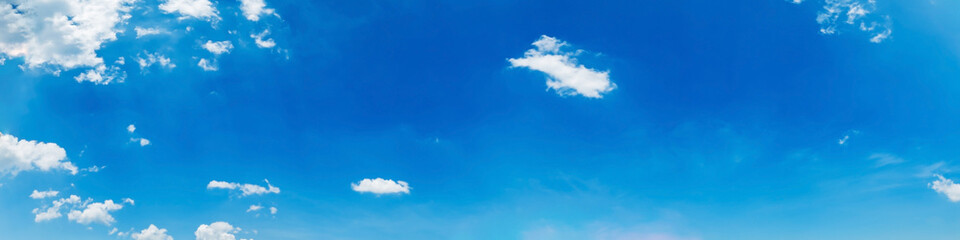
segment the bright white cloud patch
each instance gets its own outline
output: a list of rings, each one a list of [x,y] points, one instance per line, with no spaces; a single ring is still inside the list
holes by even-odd
[[[75,195],[71,195],[70,197],[61,199],[54,201],[52,205],[43,210],[37,208],[32,211],[35,215],[35,222],[41,222],[50,220],[58,218],[62,216],[60,211],[63,206],[67,204],[79,204],[81,199]]]
[[[35,199],[40,199],[57,196],[59,192],[57,191],[50,190],[46,191],[42,191],[34,190],[33,191],[30,195],[30,198]]]
[[[68,215],[68,219],[75,222],[86,225],[93,223],[100,223],[108,226],[115,222],[113,216],[109,213],[115,211],[122,209],[123,205],[114,203],[112,200],[106,200],[103,202],[96,202],[88,204],[81,210],[71,210]]]
[[[246,212],[249,212],[258,211],[264,207],[260,205],[251,205],[247,210]]]
[[[876,9],[876,4],[875,0],[825,0],[823,8],[818,14],[816,20],[821,26],[820,33],[829,35],[838,33],[842,25],[847,25],[872,35],[870,41],[874,43],[879,43],[889,38],[892,33],[889,22],[889,16],[876,17],[873,13]]]
[[[239,228],[236,228],[226,222],[214,222],[209,225],[201,224],[195,232],[196,240],[235,240],[236,238],[234,234],[239,232]]]
[[[410,188],[407,182],[403,181],[396,181],[385,179],[379,178],[374,179],[364,179],[359,182],[350,184],[354,191],[363,193],[365,192],[377,194],[397,194],[404,193],[409,194],[409,190]]]
[[[124,82],[127,76],[126,72],[121,70],[118,66],[109,66],[101,64],[74,77],[77,82],[90,82],[99,85],[104,85],[116,82]]]
[[[616,85],[610,81],[609,72],[592,69],[578,63],[576,56],[584,50],[567,51],[563,50],[568,44],[555,38],[544,35],[532,44],[536,47],[526,51],[523,58],[513,58],[507,59],[513,67],[524,67],[547,74],[548,78],[546,83],[549,88],[554,89],[559,95],[580,95],[591,98],[602,98],[602,95],[615,89]]]
[[[929,187],[934,190],[938,193],[945,195],[951,202],[960,202],[960,184],[954,183],[951,179],[947,179],[940,175],[934,175],[939,179],[929,184]]]
[[[137,240],[173,240],[173,238],[165,233],[168,231],[165,229],[159,228],[152,224],[150,224],[148,228],[142,230],[138,233],[133,233],[131,236],[132,239]]]
[[[274,14],[274,9],[269,8],[265,8],[267,4],[262,0],[241,0],[241,9],[244,15],[248,20],[253,21],[258,21],[262,15],[267,15]]]
[[[66,151],[55,143],[48,143],[33,141],[21,140],[14,136],[0,133],[0,175],[15,175],[20,172],[34,170],[47,171],[59,169],[67,170],[74,174],[78,173],[78,168],[70,162],[66,161]]]
[[[161,67],[165,67],[171,69],[177,66],[168,58],[161,54],[157,53],[150,53],[144,52],[142,56],[138,53],[137,61],[141,69],[142,70],[150,67],[155,64]]]
[[[271,48],[275,46],[276,44],[272,38],[266,38],[267,35],[269,35],[269,30],[264,30],[264,31],[258,34],[252,34],[251,37],[255,40],[255,44],[260,48]]]
[[[0,28],[0,53],[12,58],[23,57],[27,67],[51,66],[57,68],[71,69],[78,67],[93,67],[101,65],[105,62],[96,53],[104,43],[116,40],[117,33],[123,31],[117,27],[130,18],[129,12],[135,0],[48,0],[42,1],[24,0],[0,1],[0,18],[2,22]]]
[[[270,207],[269,209],[271,214],[276,214],[278,211],[279,210],[275,207]]]
[[[161,29],[155,28],[143,28],[138,26],[134,28],[136,34],[136,38],[140,39],[139,38],[150,35],[154,35],[162,33]]]
[[[178,13],[182,16],[181,19],[192,18],[211,21],[219,20],[218,12],[211,1],[207,0],[168,0],[159,5],[159,9],[167,13]]]
[[[229,41],[220,41],[216,42],[207,40],[207,42],[202,45],[203,48],[212,53],[216,55],[219,55],[225,53],[229,53],[229,52],[233,47],[232,43]]]
[[[224,189],[235,190],[239,189],[243,196],[256,195],[260,195],[272,193],[277,194],[280,192],[280,189],[270,184],[266,179],[267,187],[251,184],[245,184],[226,182],[213,180],[208,184],[207,189]]]
[[[131,124],[126,127],[128,128],[126,128],[129,133],[134,133],[136,129],[135,125]]]
[[[219,69],[218,68],[215,63],[213,63],[207,59],[201,58],[198,62],[198,66],[205,71],[216,71]]]

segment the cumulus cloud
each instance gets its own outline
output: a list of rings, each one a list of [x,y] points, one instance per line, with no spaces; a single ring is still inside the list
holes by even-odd
[[[276,214],[278,211],[279,210],[275,207],[270,207],[269,209],[271,214]]]
[[[138,233],[134,233],[130,236],[135,240],[173,240],[173,238],[165,233],[168,231],[165,229],[159,228],[152,224],[150,224],[148,228],[142,230]]]
[[[181,15],[181,19],[193,18],[210,21],[216,21],[220,19],[217,9],[214,7],[212,2],[208,0],[168,0],[159,5],[159,9],[167,13],[178,13]]]
[[[271,48],[275,46],[276,44],[272,38],[264,38],[269,34],[269,30],[264,30],[264,31],[258,34],[253,34],[249,36],[255,40],[255,44],[260,48]]]
[[[398,194],[402,193],[409,194],[409,190],[410,188],[407,182],[403,181],[396,181],[385,179],[379,178],[374,179],[364,179],[359,182],[355,183],[351,183],[351,186],[354,191],[362,193],[366,192],[373,193],[378,195],[383,194]]]
[[[247,183],[247,184],[234,183],[230,182],[218,181],[214,180],[208,183],[207,189],[224,189],[235,190],[239,189],[243,196],[256,195],[260,195],[272,193],[277,194],[280,192],[280,189],[276,187],[271,185],[268,180],[263,180],[267,183],[267,187]]]
[[[232,43],[229,41],[220,41],[216,42],[208,40],[207,42],[202,45],[203,48],[212,53],[216,55],[219,55],[225,53],[229,53],[229,52],[233,47]]]
[[[48,143],[33,141],[21,140],[14,136],[0,133],[0,175],[10,174],[15,176],[20,172],[33,170],[48,171],[58,169],[68,170],[73,174],[78,173],[78,168],[69,161],[65,161],[66,157],[66,151],[55,143]]]
[[[138,39],[145,36],[152,35],[156,35],[162,33],[161,29],[155,28],[143,28],[138,26],[134,28],[136,34],[136,38]]]
[[[148,68],[153,65],[156,64],[161,67],[165,67],[171,69],[177,66],[168,58],[161,54],[157,53],[152,53],[144,52],[142,57],[139,53],[136,60],[142,70]]]
[[[261,15],[266,15],[275,14],[273,9],[269,8],[265,8],[267,4],[262,0],[241,0],[241,9],[244,15],[248,20],[253,21],[258,21]]]
[[[207,59],[201,58],[198,62],[198,66],[205,71],[216,71],[219,69],[218,68],[215,63],[213,63]]]
[[[42,191],[34,190],[33,191],[30,195],[30,198],[35,199],[40,199],[57,196],[59,192],[57,191],[50,190],[46,191]]]
[[[111,212],[122,209],[123,205],[114,203],[112,200],[106,200],[103,202],[96,202],[88,204],[82,210],[71,210],[68,215],[68,219],[76,222],[80,224],[88,225],[91,223],[100,223],[109,226],[116,221],[110,213]]]
[[[219,221],[221,222],[214,222],[209,225],[201,224],[195,232],[196,240],[235,240],[236,238],[234,234],[239,232],[239,228],[236,228],[229,224],[230,223]]]
[[[559,95],[580,95],[591,98],[602,98],[602,95],[615,89],[616,85],[610,81],[609,72],[592,69],[578,63],[577,55],[584,50],[564,51],[568,44],[555,38],[544,35],[532,44],[535,48],[527,50],[522,58],[513,58],[507,59],[513,67],[523,67],[533,70],[542,72],[548,76],[546,84],[550,89],[554,89]]]
[[[50,220],[58,218],[63,215],[59,212],[63,206],[67,204],[79,204],[81,199],[75,195],[71,195],[70,197],[61,199],[54,201],[52,205],[48,207],[44,210],[37,208],[32,211],[35,215],[35,222],[41,222]]]
[[[134,133],[136,129],[135,125],[133,124],[131,124],[126,127],[128,128],[126,128],[129,133]]]
[[[892,33],[889,22],[889,16],[875,16],[876,6],[875,0],[825,0],[823,8],[818,14],[816,19],[820,26],[820,33],[829,35],[838,33],[841,26],[847,25],[855,28],[859,25],[859,30],[866,32],[872,35],[870,42],[879,43],[890,37]]]
[[[249,212],[258,211],[264,207],[260,205],[251,205],[247,210],[246,212]]]
[[[117,27],[130,18],[129,12],[135,0],[53,0],[41,1],[13,0],[0,3],[0,17],[4,24],[0,24],[0,53],[13,58],[22,57],[27,67],[51,66],[55,68],[72,69],[78,67],[93,67],[101,65],[105,62],[96,52],[103,44],[117,39],[117,33],[123,31]]]
[[[951,179],[947,179],[938,174],[934,176],[939,179],[927,185],[938,193],[945,195],[951,202],[960,202],[960,184],[955,184]]]
[[[127,76],[126,72],[121,70],[118,66],[109,66],[102,64],[100,64],[91,69],[81,73],[73,78],[78,82],[90,82],[99,85],[104,85],[116,82],[124,82]]]

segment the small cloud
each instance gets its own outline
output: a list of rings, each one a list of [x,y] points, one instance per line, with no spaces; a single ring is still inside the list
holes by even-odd
[[[229,52],[233,47],[232,43],[229,41],[220,41],[216,42],[208,40],[207,42],[202,45],[203,48],[212,53],[216,55],[224,54],[225,53],[229,53]]]
[[[269,209],[271,214],[276,214],[278,210],[276,207],[270,207]]]
[[[158,8],[166,13],[178,13],[181,15],[180,19],[194,18],[214,22],[219,20],[218,12],[211,1],[207,0],[167,0],[158,6]]]
[[[86,168],[81,169],[81,171],[90,172],[99,172],[99,171],[104,169],[106,167],[104,166],[98,166],[94,165]]]
[[[244,184],[228,182],[214,180],[208,183],[207,189],[225,189],[234,190],[239,189],[243,196],[256,195],[260,195],[272,193],[276,194],[280,193],[280,189],[276,187],[271,185],[268,180],[263,180],[267,183],[267,187],[251,184]]]
[[[512,67],[523,67],[546,74],[548,78],[546,83],[549,89],[554,89],[559,95],[580,95],[590,98],[602,98],[602,95],[615,89],[617,85],[610,81],[609,71],[600,71],[590,68],[578,63],[577,55],[584,50],[564,51],[568,44],[555,38],[544,35],[532,44],[535,48],[527,50],[522,58],[512,58],[508,59]]]
[[[351,184],[352,189],[357,192],[363,193],[367,192],[372,193],[379,195],[386,194],[401,194],[399,193],[409,194],[409,190],[410,188],[407,182],[403,181],[396,181],[385,179],[379,178],[374,179],[364,179],[359,182]]]
[[[73,175],[78,174],[78,168],[70,162],[66,160],[66,151],[55,143],[49,143],[23,140],[11,135],[0,133],[0,176],[9,174],[14,176],[23,171],[30,171],[34,170],[47,171],[58,169],[68,170]]]
[[[138,233],[133,233],[131,236],[132,239],[137,240],[173,240],[173,238],[165,233],[168,231],[165,229],[159,228],[152,224],[150,224],[148,228],[142,230]],[[117,231],[115,227],[111,232],[111,234]]]
[[[128,128],[126,128],[129,133],[134,133],[134,132],[136,129],[135,125],[131,124],[126,127]]]
[[[131,138],[130,141],[133,142],[137,142],[141,147],[146,146],[151,144],[151,141],[145,138]]]
[[[960,184],[955,184],[951,179],[947,179],[938,174],[934,176],[939,179],[927,185],[938,193],[945,195],[951,202],[960,202]]]
[[[875,167],[882,167],[887,165],[891,165],[898,164],[904,162],[904,159],[901,158],[897,156],[887,153],[875,153],[869,156],[870,161],[875,159],[876,163]]]
[[[216,71],[219,69],[218,68],[215,63],[211,63],[211,62],[204,58],[201,58],[198,62],[198,66],[205,71]]]
[[[111,212],[122,209],[123,205],[114,203],[112,200],[106,200],[103,202],[96,202],[84,205],[86,206],[82,211],[78,210],[71,210],[68,215],[68,219],[76,222],[80,224],[88,225],[91,223],[100,223],[109,226],[116,221],[110,213]]]
[[[156,35],[161,33],[164,32],[157,28],[143,28],[138,26],[134,28],[134,29],[136,33],[136,38],[138,39],[142,37],[152,35]]]
[[[195,232],[196,240],[232,240],[237,238],[233,235],[241,230],[234,227],[228,223],[220,221],[221,222],[214,222],[209,225],[201,224]]]
[[[145,57],[141,57],[139,53],[137,58],[137,62],[142,70],[150,67],[155,64],[161,67],[166,67],[164,68],[172,69],[177,66],[168,58],[161,54],[157,53],[150,53],[144,52]]]
[[[269,8],[265,8],[267,4],[262,0],[241,0],[241,9],[244,15],[248,20],[253,21],[258,21],[261,15],[268,15],[275,14],[273,9]]]
[[[33,190],[29,197],[33,199],[40,199],[57,196],[59,192],[57,191],[50,190],[46,191],[43,191]]]
[[[264,207],[260,205],[250,205],[250,207],[245,211],[247,212],[251,212],[258,211]]]
[[[269,30],[264,30],[264,31],[258,34],[253,34],[249,36],[255,40],[255,44],[260,48],[271,48],[275,46],[276,44],[272,38],[264,38],[269,34]]]

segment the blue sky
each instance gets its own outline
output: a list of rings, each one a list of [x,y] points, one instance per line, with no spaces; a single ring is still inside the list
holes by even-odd
[[[0,236],[5,239],[503,239],[538,240],[561,239],[702,240],[726,239],[956,239],[960,234],[960,134],[960,84],[960,25],[957,1],[834,0],[696,1],[346,1],[66,0],[34,1],[0,0],[0,206]]]

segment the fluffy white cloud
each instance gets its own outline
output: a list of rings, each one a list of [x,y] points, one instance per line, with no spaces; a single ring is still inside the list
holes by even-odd
[[[129,133],[134,133],[136,129],[135,125],[133,124],[131,124],[126,127],[128,128],[126,128]]]
[[[218,12],[211,1],[207,0],[168,0],[159,5],[159,9],[167,13],[172,13],[177,12],[182,16],[181,19],[191,18],[195,18],[203,20],[214,21],[219,20]]]
[[[142,230],[138,233],[134,233],[130,236],[135,240],[173,240],[173,238],[166,234],[167,230],[159,228],[152,224],[150,224],[148,228]]]
[[[122,209],[123,205],[114,203],[112,200],[106,200],[103,202],[96,202],[85,205],[85,209],[81,210],[71,210],[68,215],[68,219],[75,222],[86,225],[93,223],[100,223],[109,226],[115,221],[110,212],[116,211]]]
[[[74,174],[78,173],[78,168],[69,161],[65,161],[66,157],[66,151],[55,143],[48,143],[33,141],[21,140],[14,136],[0,133],[0,175],[15,175],[22,171],[28,171],[38,169],[41,171],[48,171],[54,169],[60,169],[67,170]]]
[[[140,39],[139,38],[150,35],[154,35],[162,33],[161,29],[155,28],[143,28],[138,26],[134,28],[134,29],[136,33],[136,38]]]
[[[869,40],[874,43],[879,43],[888,38],[892,33],[889,22],[889,16],[876,17],[871,14],[876,10],[876,0],[825,0],[823,8],[818,14],[816,20],[821,25],[820,32],[828,35],[838,33],[840,27],[844,24],[855,27],[859,26],[859,30],[869,33],[874,36]]]
[[[249,36],[255,40],[255,44],[260,48],[271,48],[275,46],[276,44],[272,38],[264,38],[269,34],[269,30],[264,30],[264,31],[258,34],[253,34]]]
[[[66,204],[80,204],[80,197],[75,195],[71,195],[70,197],[61,199],[54,201],[52,205],[44,210],[37,208],[32,211],[35,215],[35,222],[39,222],[46,221],[58,218],[62,216],[60,209]]]
[[[0,53],[9,57],[23,57],[26,66],[30,67],[49,66],[68,69],[79,67],[93,67],[102,65],[104,61],[96,53],[103,44],[117,39],[116,34],[123,31],[117,27],[131,17],[129,13],[135,0],[48,0],[42,1],[20,0],[11,0],[0,3],[0,18],[3,22],[0,27]]]
[[[59,192],[57,191],[50,190],[46,191],[42,191],[34,190],[33,191],[30,195],[30,198],[35,199],[40,199],[57,196]]]
[[[247,210],[246,212],[258,211],[264,207],[260,205],[251,205]]]
[[[615,89],[616,85],[610,81],[609,71],[600,71],[588,68],[578,63],[576,56],[583,50],[569,51],[563,50],[568,44],[555,38],[544,35],[532,44],[536,47],[525,52],[523,58],[513,58],[507,59],[513,67],[523,67],[542,72],[548,75],[546,85],[561,95],[580,95],[592,98],[601,98],[603,93],[607,93]]]
[[[219,68],[215,64],[208,60],[203,58],[201,58],[198,62],[198,66],[205,71],[217,71],[218,69]]]
[[[241,9],[244,15],[248,20],[253,21],[258,21],[261,15],[267,15],[274,14],[274,9],[269,8],[265,8],[267,4],[262,0],[241,0]]]
[[[90,82],[99,85],[104,85],[109,84],[115,82],[124,82],[127,76],[126,72],[121,70],[118,66],[109,66],[102,64],[96,66],[92,69],[90,69],[74,77],[77,82]]]
[[[225,53],[229,53],[229,52],[233,47],[232,43],[229,41],[220,41],[216,42],[208,40],[207,42],[202,45],[203,48],[212,53],[216,55],[219,55]]]
[[[277,194],[280,192],[280,189],[276,187],[271,185],[268,180],[265,180],[267,187],[247,183],[245,184],[226,182],[214,180],[208,183],[207,189],[225,189],[234,190],[238,189],[242,191],[242,196],[256,195],[260,195],[272,193]]]
[[[409,186],[407,182],[403,181],[396,181],[385,179],[379,178],[374,179],[364,179],[359,182],[355,183],[351,183],[351,186],[354,191],[364,193],[362,192],[367,192],[377,194],[395,194],[404,193],[409,194]]]
[[[226,222],[214,222],[209,225],[201,224],[195,232],[196,240],[234,240],[237,238],[233,234],[239,231],[239,228],[236,228]]]
[[[939,179],[927,185],[938,193],[945,195],[952,202],[960,202],[960,184],[955,184],[952,180],[944,178],[942,175],[934,175]]]
[[[279,210],[275,207],[270,207],[269,209],[271,214],[276,214],[278,211]]]
[[[157,53],[150,53],[144,52],[145,57],[141,57],[138,53],[137,61],[141,69],[144,69],[156,64],[162,67],[165,67],[171,69],[176,67],[176,65],[172,63],[171,59],[168,58],[161,54]]]

